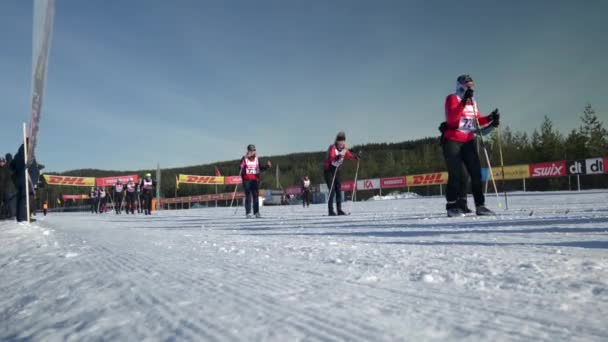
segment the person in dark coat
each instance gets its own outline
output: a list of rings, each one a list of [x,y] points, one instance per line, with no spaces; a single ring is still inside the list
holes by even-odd
[[[24,144],[22,144],[11,163],[11,169],[13,173],[13,181],[17,190],[16,201],[17,199],[16,214],[16,218],[17,222],[23,222],[28,220],[27,206],[26,185],[26,178],[25,173],[26,169]],[[30,194],[33,198],[33,188],[30,188]],[[30,141],[26,141],[26,143]]]

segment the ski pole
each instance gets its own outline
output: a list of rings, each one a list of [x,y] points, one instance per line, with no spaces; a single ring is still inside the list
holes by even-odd
[[[358,157],[357,162],[356,171],[354,180],[353,197],[353,205],[356,200],[357,190],[357,185],[358,175],[360,163],[360,159]]]
[[[329,196],[328,203],[331,198],[332,191],[334,190],[334,186],[337,173],[340,166],[339,164],[335,169],[329,193]],[[332,205],[333,207],[333,202]],[[356,184],[355,185],[356,187]],[[337,194],[336,195],[337,197]]]
[[[234,200],[235,200],[238,187],[238,184],[235,185],[235,190],[234,190],[230,205],[230,208],[232,208]]]
[[[500,130],[500,126],[498,127],[497,128],[497,132],[498,144],[500,160],[501,167],[502,181],[503,190],[504,194],[505,206],[505,210],[508,210],[508,199],[507,192],[505,186],[505,177],[504,164],[502,147],[501,140]]]
[[[498,193],[497,188],[492,169],[489,157],[482,134],[481,127],[479,120],[477,106],[473,99],[473,108],[479,139],[480,137],[480,142],[486,158],[488,169],[495,192],[498,204],[501,209],[502,203],[500,202],[500,198]]]

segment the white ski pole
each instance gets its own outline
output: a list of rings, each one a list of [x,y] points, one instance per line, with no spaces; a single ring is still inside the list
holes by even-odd
[[[357,159],[357,163],[355,176],[354,180],[353,197],[352,202],[353,200],[353,205],[356,200],[357,194],[357,187],[358,175],[360,163],[360,159],[358,157]],[[360,152],[359,155],[357,156],[360,156]]]
[[[472,99],[473,103],[474,114],[476,121],[478,134],[482,148],[484,152],[488,167],[488,171],[490,175],[490,178],[493,184],[499,208],[502,208],[502,202],[500,202],[500,197],[498,193],[496,184],[488,153],[485,144],[483,137],[479,120],[477,107],[476,102]]]

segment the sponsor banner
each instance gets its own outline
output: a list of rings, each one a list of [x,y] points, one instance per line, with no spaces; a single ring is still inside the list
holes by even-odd
[[[586,159],[585,163],[586,167],[586,174],[603,174],[605,166],[603,158],[593,158],[589,159]]]
[[[347,192],[354,191],[355,186],[354,185],[354,181],[343,181],[341,185],[341,190]]]
[[[225,176],[225,184],[227,185],[231,185],[242,184],[242,177],[240,176]]]
[[[568,175],[581,175],[586,173],[586,164],[585,160],[576,160],[574,161],[567,161],[566,164],[566,171]]]
[[[34,14],[33,21],[33,37],[32,82],[31,115],[29,130],[28,163],[35,159],[35,150],[37,143],[37,138],[43,101],[46,75],[52,35],[55,10],[55,0],[36,0],[33,9]]]
[[[515,180],[520,179],[529,178],[530,174],[530,170],[529,165],[525,164],[520,165],[506,166],[504,168],[504,174],[505,172],[504,179],[507,180]],[[502,168],[499,166],[497,166],[492,169],[494,176],[495,180],[503,180],[502,172]]]
[[[357,183],[357,190],[359,191],[380,189],[381,182],[379,178],[375,179],[370,179],[358,180]]]
[[[302,190],[300,186],[292,186],[285,188],[285,194],[290,195],[297,195],[301,194]]]
[[[89,195],[62,195],[62,197],[64,201],[69,200],[85,200],[90,198]]]
[[[421,186],[434,185],[447,184],[448,176],[448,172],[440,172],[436,173],[423,174],[419,175],[406,176],[406,182],[408,186]]]
[[[208,184],[206,185],[212,184],[210,185],[217,184],[224,184],[224,177],[222,176],[204,176],[186,175],[180,174],[178,180],[179,178],[179,183],[192,184]]]
[[[401,177],[394,177],[384,178],[380,179],[380,185],[382,189],[397,188],[407,187],[406,179],[407,178],[403,176]]]
[[[119,178],[124,185],[128,182],[129,178],[133,178],[133,183],[138,183],[139,179],[138,175],[134,174],[132,175],[115,176],[109,177],[97,178],[96,184],[101,187],[114,186],[117,182]]]
[[[556,161],[558,162],[541,163],[533,164],[529,165],[530,177],[534,178],[553,177],[558,177],[566,175],[566,161]]]
[[[62,176],[46,175],[42,175],[48,185],[74,186],[80,186],[93,187],[95,184],[95,178],[91,177],[80,177]]]

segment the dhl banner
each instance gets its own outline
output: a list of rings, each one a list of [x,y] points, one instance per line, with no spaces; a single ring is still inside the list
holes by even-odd
[[[89,199],[89,196],[87,195],[62,195],[62,197],[64,201],[69,200],[84,200]]]
[[[525,164],[526,165],[522,165],[504,166],[504,180],[512,180],[528,178],[530,177],[530,170],[529,165]],[[502,169],[500,166],[496,166],[492,169],[494,176],[495,180],[503,180],[502,173]]]
[[[179,174],[178,181],[181,185],[182,183],[189,184],[203,184],[212,185],[217,184],[224,185],[224,176],[205,176],[187,175]]]
[[[138,183],[139,179],[138,175],[135,174],[131,175],[117,176],[98,178],[96,179],[97,186],[103,186],[101,187],[110,186],[115,186],[119,178],[121,180],[122,184],[126,184],[130,178],[132,178],[134,183]]]
[[[447,184],[448,176],[448,172],[439,172],[437,173],[433,173],[417,175],[406,176],[406,184],[411,187],[416,186],[438,185],[443,184]]]
[[[95,178],[91,177],[79,177],[63,176],[47,175],[43,175],[45,180],[48,185],[74,186],[91,187],[95,186]]]

